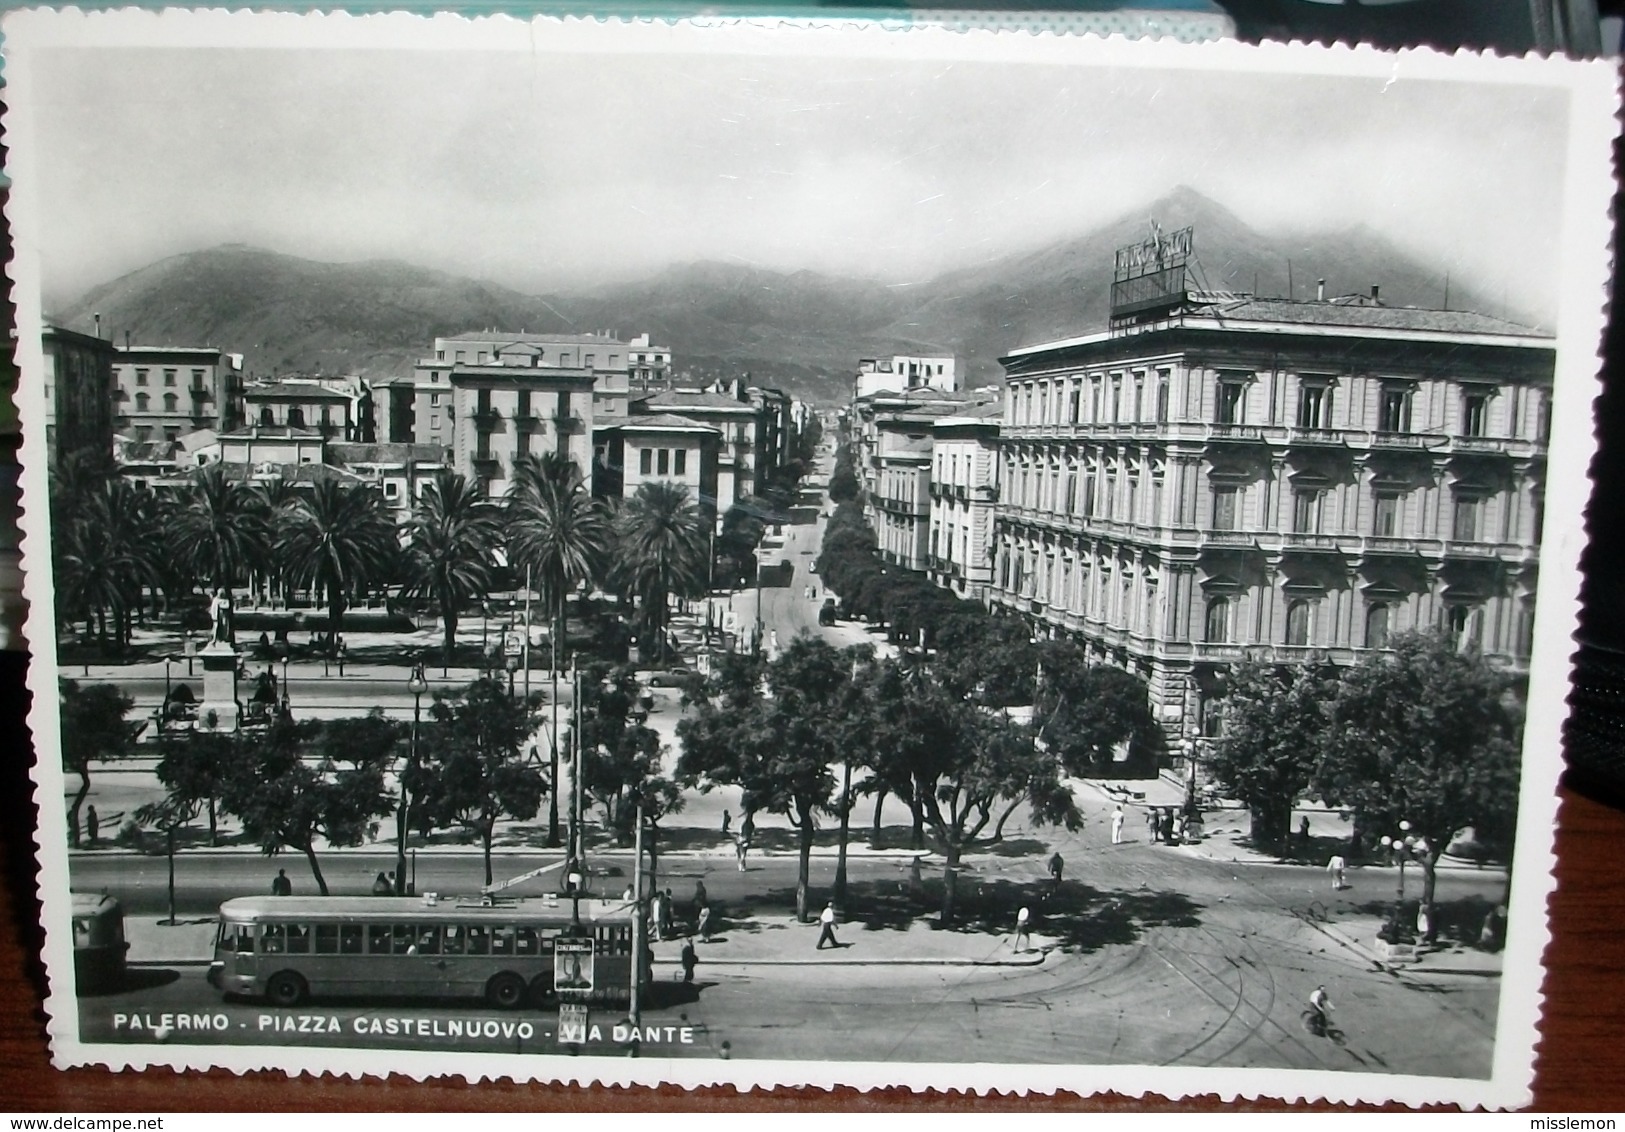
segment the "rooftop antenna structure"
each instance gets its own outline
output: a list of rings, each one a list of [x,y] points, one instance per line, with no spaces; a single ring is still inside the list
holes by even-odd
[[[1295,300],[1295,291],[1293,281],[1292,263],[1289,257],[1287,260],[1287,268],[1289,289],[1288,300]]]
[[[1450,275],[1447,270],[1444,280],[1444,289],[1443,310],[1449,311]]]

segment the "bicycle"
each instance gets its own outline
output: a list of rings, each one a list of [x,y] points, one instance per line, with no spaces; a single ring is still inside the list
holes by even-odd
[[[1340,1046],[1344,1045],[1345,1037],[1344,1032],[1331,1024],[1328,1016],[1322,1012],[1313,1008],[1306,1008],[1300,1015],[1304,1028],[1313,1036],[1325,1038]]]

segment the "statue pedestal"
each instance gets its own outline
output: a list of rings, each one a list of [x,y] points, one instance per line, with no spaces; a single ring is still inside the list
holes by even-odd
[[[241,710],[237,695],[239,656],[234,646],[220,643],[212,643],[198,652],[204,668],[204,690],[197,714],[196,728],[201,731],[234,732],[240,728]]]

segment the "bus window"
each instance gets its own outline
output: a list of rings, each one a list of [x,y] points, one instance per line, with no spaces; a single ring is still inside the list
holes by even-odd
[[[474,925],[467,928],[467,953],[471,955],[488,955],[491,951],[491,939],[489,929],[482,925]]]
[[[512,955],[514,952],[516,928],[505,926],[495,929],[491,951],[492,955]]]
[[[365,952],[363,926],[354,924],[339,925],[339,951],[343,954],[361,954]]]
[[[233,951],[248,954],[254,951],[253,925],[226,922],[221,924],[216,947],[223,951]]]
[[[389,954],[391,950],[391,926],[386,924],[373,924],[368,926],[368,952],[372,954]]]
[[[465,929],[457,925],[448,925],[444,927],[443,948],[443,953],[449,955],[462,955],[465,950]]]
[[[339,926],[335,924],[319,924],[315,926],[314,948],[316,954],[337,954],[339,950]]]
[[[72,924],[74,944],[75,948],[85,948],[90,946],[91,938],[90,924],[87,918],[75,917]]]
[[[516,929],[515,955],[536,955],[540,953],[539,940],[535,929],[528,927],[520,927]]]
[[[419,927],[416,934],[415,953],[423,955],[435,955],[440,953],[440,930],[438,925],[429,925]]]
[[[309,925],[301,924],[291,924],[286,926],[287,944],[287,949],[290,954],[309,954],[311,949],[311,930]]]
[[[391,952],[396,955],[413,954],[413,945],[415,941],[415,932],[413,926],[408,924],[398,924],[393,926],[393,930]]]
[[[283,925],[270,923],[262,925],[261,938],[261,950],[268,954],[277,954],[285,952],[285,931]]]

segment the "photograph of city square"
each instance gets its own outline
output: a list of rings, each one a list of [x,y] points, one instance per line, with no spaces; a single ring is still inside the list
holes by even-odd
[[[1513,885],[1527,758],[1531,674],[1545,637],[1541,560],[1553,526],[1577,527],[1584,482],[1556,483],[1567,390],[1562,273],[1573,104],[1562,86],[1169,64],[1021,63],[943,54],[738,43],[718,52],[672,29],[623,27],[521,50],[53,45],[22,56],[8,117],[19,261],[38,264],[37,296],[19,287],[25,426],[35,425],[27,553],[44,842],[61,841],[63,892],[49,899],[57,1035],[81,1058],[286,1066],[285,1050],[537,1056],[522,1073],[566,1074],[568,1058],[1167,1067],[1486,1081],[1495,1071],[1513,979],[1532,998],[1539,968],[1502,972],[1519,921],[1542,930],[1541,893]]]

